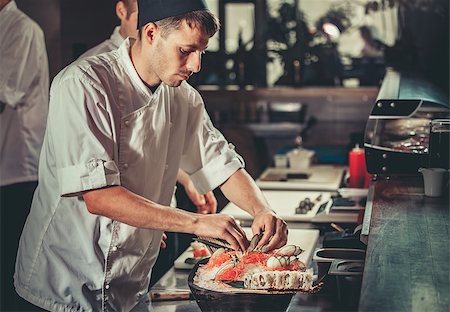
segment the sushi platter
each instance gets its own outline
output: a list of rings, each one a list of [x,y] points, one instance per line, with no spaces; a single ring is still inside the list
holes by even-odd
[[[319,238],[319,230],[311,229],[289,229],[288,240],[287,244],[294,244],[300,246],[304,251],[299,257],[308,267],[310,263]],[[193,252],[194,252],[192,247],[188,247],[174,262],[174,269],[191,269],[194,267],[194,263],[190,261],[193,257]],[[244,231],[249,239],[253,236],[251,228],[244,227]]]

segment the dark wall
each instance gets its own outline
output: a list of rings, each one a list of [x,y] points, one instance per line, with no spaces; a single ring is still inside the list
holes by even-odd
[[[114,27],[118,22],[115,12],[115,0],[79,0],[75,1],[65,0],[59,0],[61,8],[62,57],[62,62],[64,66],[76,59],[79,55],[86,50],[110,37]]]
[[[395,51],[395,60],[398,66],[417,72],[435,83],[448,93],[449,89],[449,4],[447,0],[434,0],[433,5],[423,8],[412,5],[408,2],[399,8],[399,22],[400,40],[397,45],[398,50]]]
[[[111,34],[114,27],[118,24],[118,20],[115,14],[115,0],[79,0],[75,1],[67,0],[16,0],[17,6],[40,25],[45,34],[47,50],[49,61],[50,77],[52,78],[63,68],[74,60],[81,53],[108,38]]]

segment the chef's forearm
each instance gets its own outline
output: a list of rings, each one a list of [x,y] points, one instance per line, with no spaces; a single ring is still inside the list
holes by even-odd
[[[224,195],[233,203],[253,216],[262,211],[270,208],[269,204],[251,176],[247,173],[245,169],[239,169],[224,183],[221,185],[221,189]]]
[[[181,184],[186,187],[190,181],[190,179],[187,173],[186,173],[181,169],[179,169],[178,172],[177,177],[177,181]]]
[[[158,204],[134,193],[121,186],[113,186],[111,187],[85,192],[83,196],[88,210],[91,214],[101,215],[136,227],[167,231],[191,233],[200,216],[175,208]]]

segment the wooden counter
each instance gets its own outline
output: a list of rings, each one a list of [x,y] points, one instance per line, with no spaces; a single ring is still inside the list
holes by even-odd
[[[405,177],[374,181],[372,209],[364,274],[359,307],[359,311],[449,311],[449,204],[448,195],[441,198],[430,198],[423,196],[423,183],[421,177]]]

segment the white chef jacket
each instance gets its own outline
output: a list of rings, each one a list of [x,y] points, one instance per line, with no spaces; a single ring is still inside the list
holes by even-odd
[[[5,104],[4,110],[0,115],[0,186],[17,183],[37,180],[38,159],[45,131],[48,108],[49,77],[48,62],[43,31],[37,24],[17,8],[15,1],[10,1],[0,12],[0,102]]]
[[[116,49],[123,43],[124,39],[119,32],[121,26],[116,26],[114,30],[109,39],[108,39],[88,50],[79,57],[79,59],[100,54],[111,51]],[[172,198],[170,204],[171,207],[177,207],[177,202],[175,194],[176,190],[176,186],[175,185]]]
[[[109,39],[106,40],[97,45],[83,53],[79,58],[80,59],[90,56],[97,55],[102,53],[111,51],[116,49],[121,45],[124,40],[124,39],[119,32],[120,28],[120,26],[116,26],[114,30]]]
[[[38,188],[21,238],[16,265],[15,286],[19,294],[36,305],[55,311],[128,311],[147,293],[150,273],[158,254],[162,232],[134,227],[88,212],[81,192],[113,185],[121,185],[129,190],[153,201],[166,205],[170,203],[179,165],[189,174],[200,192],[205,193],[221,184],[243,165],[242,159],[235,153],[234,149],[212,125],[199,93],[186,82],[175,88],[161,84],[153,94],[140,79],[129,57],[129,49],[134,39],[126,39],[119,49],[79,61],[61,71],[52,83],[48,124],[41,155]]]

